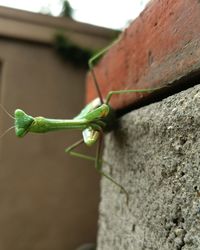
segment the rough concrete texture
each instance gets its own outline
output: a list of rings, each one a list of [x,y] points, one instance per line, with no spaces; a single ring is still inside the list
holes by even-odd
[[[169,250],[174,249],[181,250],[195,250],[200,249],[200,128],[200,85],[170,97],[162,101],[129,113],[120,120],[119,128],[115,131],[106,136],[104,159],[109,162],[110,167],[105,165],[105,169],[119,182],[127,189],[130,195],[129,207],[126,206],[124,193],[120,193],[118,188],[104,178],[102,181],[102,200],[100,206],[100,216],[98,242],[98,250]]]

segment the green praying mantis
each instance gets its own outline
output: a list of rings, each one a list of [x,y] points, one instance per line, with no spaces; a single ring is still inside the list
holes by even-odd
[[[102,169],[101,150],[104,133],[112,131],[115,126],[117,117],[116,119],[115,111],[109,104],[112,97],[116,95],[131,93],[152,92],[158,88],[148,89],[124,90],[110,91],[107,95],[105,99],[103,99],[96,76],[94,68],[94,62],[106,52],[114,43],[105,48],[91,58],[88,63],[89,67],[93,80],[94,86],[96,89],[98,97],[87,105],[77,116],[72,119],[53,119],[42,117],[33,117],[27,114],[21,109],[16,109],[14,114],[15,126],[14,124],[15,132],[17,137],[24,137],[28,132],[37,133],[45,133],[50,131],[54,131],[67,129],[71,130],[74,129],[82,131],[82,139],[65,149],[65,152],[71,155],[85,159],[90,160],[95,162],[95,167],[99,173],[120,188],[122,192],[126,195],[126,200],[128,204],[129,196],[127,190],[119,183],[112,178],[109,174],[105,173]],[[96,152],[96,157],[89,156],[78,152],[73,150],[83,143],[84,143],[88,146],[94,145],[98,141],[97,151]]]

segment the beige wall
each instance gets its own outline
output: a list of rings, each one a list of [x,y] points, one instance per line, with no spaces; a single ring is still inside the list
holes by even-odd
[[[71,157],[64,153],[64,148],[80,138],[81,134],[77,132],[65,131],[46,134],[31,134],[19,140],[12,131],[0,140],[0,250],[33,250],[72,250],[83,243],[96,241],[97,214],[99,195],[99,178],[92,163],[79,159]],[[51,39],[41,40],[40,33],[31,38],[31,28],[35,27],[36,31],[40,26],[40,32],[46,33],[50,37],[61,24],[66,24],[66,33],[70,31],[67,22],[50,17],[2,8],[0,12],[0,34],[0,59],[1,63],[0,80],[0,101],[12,114],[16,108],[20,108],[29,114],[36,116],[40,115],[53,118],[70,118],[77,114],[84,105],[85,77],[85,71],[74,67],[69,63],[63,63],[51,47]],[[84,44],[84,38],[87,46],[91,45],[104,46],[110,39],[110,34],[107,30],[95,28],[88,25],[73,23],[75,30],[71,29],[77,40]],[[1,133],[14,122],[1,112],[0,119],[0,125]],[[4,33],[6,20],[9,22],[8,28]],[[81,28],[91,30],[82,34]],[[22,31],[24,37],[20,37],[20,23]]]

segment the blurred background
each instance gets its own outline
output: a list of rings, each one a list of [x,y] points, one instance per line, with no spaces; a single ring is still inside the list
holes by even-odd
[[[36,0],[32,1],[20,0],[0,0],[0,102],[12,115],[16,108],[20,108],[32,116],[43,116],[53,118],[71,118],[79,113],[84,106],[85,78],[88,70],[87,61],[92,55],[110,43],[119,35],[119,31],[128,25],[140,12],[148,1],[108,1],[72,0],[68,2],[59,0]],[[65,148],[81,138],[81,133],[76,131],[63,131],[45,134],[30,134],[18,140],[12,130],[0,139],[0,249],[5,250],[36,250],[74,250],[83,244],[96,242],[99,195],[99,176],[91,162],[71,157],[64,152]],[[13,120],[0,110],[0,134],[13,125]],[[94,149],[82,147],[80,151],[94,156]]]
[[[68,2],[73,10],[73,18],[78,21],[89,23],[94,25],[106,27],[114,29],[122,29],[129,24],[129,22],[135,19],[140,13],[144,9],[145,5],[150,1],[148,0],[117,0],[119,1],[111,0],[108,1],[106,0],[97,1],[93,0],[71,0],[67,1],[63,0],[36,0],[32,1],[22,0],[0,0],[0,5],[39,13],[47,14],[55,16],[63,15],[63,7],[65,7],[65,3]]]

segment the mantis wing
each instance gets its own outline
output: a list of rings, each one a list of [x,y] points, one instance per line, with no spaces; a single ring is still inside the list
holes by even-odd
[[[101,105],[101,102],[99,98],[98,98],[94,99],[94,100],[84,107],[84,108],[78,115],[73,118],[74,119],[81,119],[85,117],[85,115],[92,111]]]

